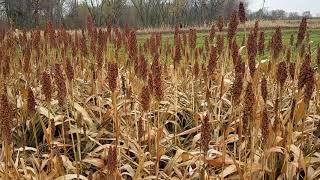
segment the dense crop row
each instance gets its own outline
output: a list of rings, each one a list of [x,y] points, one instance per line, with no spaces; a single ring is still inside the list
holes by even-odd
[[[197,46],[197,31],[191,28],[187,34],[176,28],[174,34],[173,45],[159,33],[152,33],[145,42],[138,43],[136,32],[128,27],[121,29],[110,25],[104,29],[95,27],[89,16],[86,29],[81,31],[67,31],[63,28],[55,30],[50,22],[43,30],[38,29],[28,32],[7,31],[1,33],[0,63],[1,85],[0,118],[2,138],[2,149],[0,169],[0,176],[5,179],[30,179],[34,177],[41,179],[113,179],[214,179],[218,178],[243,179],[286,179],[297,178],[316,179],[320,173],[320,125],[320,103],[319,80],[320,48],[314,49],[308,36],[307,19],[302,19],[298,34],[293,35],[289,44],[283,43],[281,28],[276,28],[270,42],[265,42],[265,33],[260,30],[258,20],[252,29],[245,29],[245,38],[242,43],[237,42],[237,27],[246,21],[244,8],[240,4],[239,11],[232,12],[227,25],[227,33],[222,32],[225,25],[222,16],[205,38],[203,47]]]

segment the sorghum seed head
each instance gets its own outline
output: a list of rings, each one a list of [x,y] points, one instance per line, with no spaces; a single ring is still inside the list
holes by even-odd
[[[150,95],[149,88],[146,84],[142,89],[140,99],[142,100],[140,100],[142,108],[143,108],[144,112],[148,112],[148,111],[150,108]]]
[[[239,8],[238,12],[239,18],[241,23],[245,23],[246,19],[246,14],[244,4],[241,0],[239,4]]]
[[[310,68],[306,76],[306,82],[304,92],[304,98],[305,104],[309,105],[310,99],[311,101],[312,96],[315,86],[315,82],[314,71]]]
[[[239,103],[240,97],[242,93],[243,85],[244,73],[245,69],[245,65],[243,61],[241,60],[241,56],[239,56],[238,59],[238,61],[236,61],[235,68],[235,78],[234,82],[232,86],[232,98],[233,104],[235,104]]]
[[[280,26],[279,28],[278,26],[272,38],[272,46],[273,54],[273,58],[276,59],[280,56],[280,54],[282,51],[283,46],[282,41],[282,34]]]
[[[130,60],[134,60],[137,54],[137,42],[136,35],[135,31],[131,31],[130,36],[128,42],[128,50],[129,58]]]
[[[302,45],[301,43],[300,52],[300,57],[303,58],[305,54],[305,43],[303,43]]]
[[[152,75],[153,81],[152,79],[153,85],[154,94],[156,98],[156,99],[158,102],[162,100],[164,95],[163,89],[162,86],[162,69],[161,65],[159,61],[159,54],[155,55],[154,60],[152,66]]]
[[[144,56],[145,55],[141,54],[139,60],[140,58],[139,63],[139,73],[140,77],[142,80],[146,80],[148,75],[148,65],[147,61]]]
[[[68,57],[66,60],[66,74],[69,81],[72,81],[74,78],[74,74],[73,67],[72,63]]]
[[[307,28],[307,18],[305,17],[304,16],[300,24],[299,31],[297,35],[297,39],[296,46],[298,47],[303,41],[305,37],[305,35]]]
[[[108,81],[109,87],[112,92],[115,92],[117,85],[118,70],[118,66],[117,63],[113,62],[109,62],[108,65]]]
[[[189,32],[189,44],[190,48],[195,49],[196,47],[197,34],[195,29],[190,29]]]
[[[298,88],[301,89],[303,88],[306,83],[306,81],[308,78],[308,76],[312,70],[312,68],[310,66],[311,58],[310,54],[307,54],[305,57],[305,59],[300,69],[299,77],[298,78]]]
[[[251,30],[248,37],[247,44],[248,49],[247,47],[247,49],[248,57],[252,57],[252,59],[255,59],[256,57],[258,47],[257,46],[257,37],[255,35],[255,31]]]
[[[265,103],[267,101],[268,93],[267,84],[267,80],[265,76],[263,76],[261,82],[261,95]]]
[[[107,162],[106,160],[107,164],[107,169],[110,174],[114,174],[116,172],[117,166],[117,151],[116,147],[111,147],[113,146],[109,147],[108,155],[107,158]]]
[[[2,140],[9,144],[10,142],[11,144],[12,136],[11,131],[12,123],[14,115],[14,111],[13,106],[9,101],[7,96],[5,92],[4,94],[1,95],[0,104],[0,121],[2,137]]]
[[[27,90],[27,105],[28,113],[33,114],[36,112],[35,105],[36,107],[36,103],[34,95],[32,90],[31,87],[28,87]]]
[[[204,153],[208,153],[207,152],[209,149],[209,144],[211,137],[211,133],[210,135],[211,129],[211,125],[210,127],[209,119],[208,115],[206,115],[203,120],[202,122],[201,129],[201,147]]]
[[[152,73],[148,73],[148,83],[149,93],[152,94],[153,94],[153,89],[154,85],[153,84],[153,80]]]
[[[243,129],[245,134],[249,133],[249,124],[252,120],[253,122],[253,108],[255,101],[255,97],[252,86],[252,83],[249,82],[245,91],[244,104],[244,110],[242,120]]]
[[[195,60],[194,67],[193,68],[193,72],[195,79],[197,79],[199,75],[199,65],[198,60]]]
[[[278,84],[280,84],[281,89],[283,88],[285,81],[287,77],[287,66],[285,62],[283,61],[279,63],[278,66],[277,73],[276,77],[277,75],[277,80]]]
[[[228,36],[229,47],[231,47],[231,43],[232,43],[237,31],[237,28],[239,24],[239,20],[237,15],[237,11],[233,11],[231,15],[229,20],[228,31],[227,38]]]
[[[210,57],[207,67],[208,75],[211,76],[214,74],[217,64],[217,48],[212,46],[211,49]]]
[[[42,93],[44,94],[45,98],[46,101],[49,102],[51,101],[52,91],[51,83],[51,79],[50,75],[46,72],[43,72],[42,75],[42,81],[41,79],[42,87]]]
[[[224,35],[220,34],[217,36],[217,52],[220,57],[223,53],[224,49]]]
[[[290,62],[289,69],[290,76],[292,80],[294,79],[295,75],[295,69],[296,67],[294,62]]]
[[[210,42],[212,42],[215,36],[215,26],[214,23],[211,27],[209,37]]]
[[[138,123],[138,137],[141,141],[142,136],[143,138],[144,133],[143,122],[142,117],[140,117]]]
[[[256,69],[256,63],[255,56],[249,56],[249,60],[248,63],[251,77],[253,77],[255,73]]]
[[[60,107],[63,107],[65,104],[66,90],[66,86],[64,77],[60,66],[62,65],[58,64],[55,64],[54,69],[54,74],[56,85],[58,89],[58,94],[57,99],[58,97],[58,103]]]
[[[218,22],[217,25],[219,31],[222,32],[224,25],[224,20],[223,16],[219,16]]]
[[[260,32],[260,34],[258,46],[258,51],[259,55],[264,55],[265,43],[264,45],[265,41],[264,32],[262,32],[264,31]]]
[[[235,66],[237,63],[238,58],[239,54],[239,48],[236,40],[234,40],[232,44],[231,51],[232,51],[232,55],[233,65]]]

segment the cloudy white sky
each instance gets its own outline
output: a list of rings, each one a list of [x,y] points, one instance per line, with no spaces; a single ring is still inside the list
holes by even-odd
[[[311,12],[313,15],[320,14],[320,0],[265,0],[265,7],[269,10],[279,9],[283,9],[288,12],[297,12],[301,13],[305,11],[311,11]],[[250,3],[249,8],[250,9],[254,11],[255,11],[261,8],[263,3],[263,0],[249,0]]]

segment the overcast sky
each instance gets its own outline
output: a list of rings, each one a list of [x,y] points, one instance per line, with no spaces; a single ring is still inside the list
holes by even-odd
[[[311,11],[311,12],[313,15],[320,14],[320,0],[265,0],[265,7],[269,9],[267,10],[282,9],[288,12],[297,12],[301,13],[305,11]],[[261,8],[263,4],[263,0],[249,0],[249,9],[253,11],[255,11]]]

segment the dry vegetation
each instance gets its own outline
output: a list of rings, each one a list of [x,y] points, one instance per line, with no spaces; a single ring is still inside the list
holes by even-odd
[[[272,30],[276,27],[278,26],[282,28],[295,30],[295,29],[299,28],[300,24],[300,20],[264,20],[259,22],[259,29],[262,30]],[[160,28],[147,28],[139,29],[137,30],[137,34],[144,34],[160,32],[163,33],[173,33],[174,31],[175,30],[170,27],[166,26],[164,26]],[[209,32],[211,28],[211,24],[204,24],[200,26],[188,27],[184,27],[179,30],[182,32],[188,32],[190,28],[193,28],[197,30],[197,32]],[[320,19],[316,18],[317,19],[312,19],[308,20],[308,28],[311,29],[320,29]],[[248,21],[244,24],[239,24],[238,29],[243,31],[244,27],[249,28],[253,28],[255,24],[255,21]],[[226,31],[229,29],[226,27],[224,27],[224,31]]]
[[[320,49],[314,50],[310,48],[307,33],[307,19],[302,19],[299,32],[289,44],[283,44],[282,39],[281,28],[276,28],[270,43],[264,42],[264,35],[257,21],[253,28],[247,28],[247,37],[241,46],[236,40],[238,25],[246,22],[242,7],[238,13],[234,12],[230,18],[226,35],[217,32],[223,30],[224,22],[221,17],[206,38],[204,47],[196,48],[197,32],[192,28],[187,34],[175,28],[173,45],[162,39],[161,33],[151,34],[147,41],[142,44],[137,43],[136,32],[127,27],[123,30],[109,26],[104,30],[95,28],[89,17],[87,28],[80,33],[70,33],[63,29],[55,30],[49,22],[42,34],[39,29],[31,32],[16,33],[12,32],[2,33],[0,54],[1,72],[0,124],[2,136],[0,175],[2,179],[183,179],[316,179],[320,177],[320,128],[319,124],[320,116],[319,70],[314,67],[320,66]],[[267,59],[262,59],[263,54],[269,54]]]

